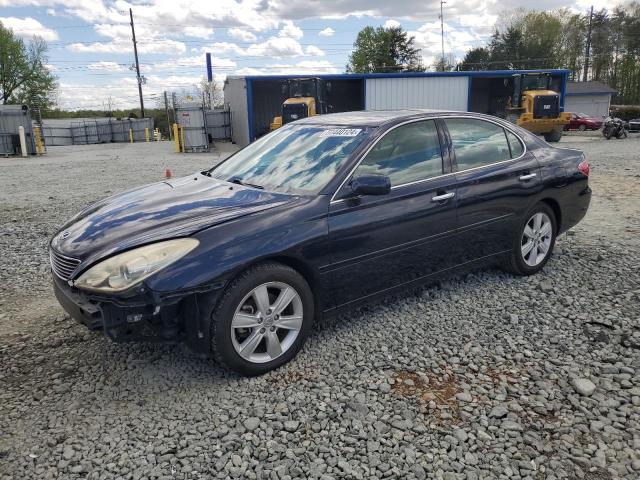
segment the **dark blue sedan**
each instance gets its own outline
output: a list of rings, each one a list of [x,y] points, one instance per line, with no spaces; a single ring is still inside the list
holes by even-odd
[[[301,348],[315,320],[328,313],[464,269],[495,263],[518,275],[531,275],[542,269],[552,253],[556,236],[582,220],[590,202],[589,167],[580,151],[552,147],[530,133],[495,117],[455,112],[422,111],[344,112],[313,117],[290,124],[256,141],[213,168],[186,177],[145,186],[103,200],[86,208],[62,228],[50,242],[50,257],[57,298],[70,315],[90,328],[102,328],[115,341],[144,340],[184,343],[197,353],[212,356],[221,364],[244,375],[259,375],[290,361]]]

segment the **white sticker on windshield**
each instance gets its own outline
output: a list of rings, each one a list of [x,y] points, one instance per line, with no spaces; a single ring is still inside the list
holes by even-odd
[[[328,129],[330,130],[325,130],[319,135],[322,137],[331,137],[335,136],[340,137],[354,137],[358,135],[363,129]]]

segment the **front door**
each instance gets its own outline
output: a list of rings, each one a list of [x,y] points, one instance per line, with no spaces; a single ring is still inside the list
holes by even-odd
[[[456,254],[463,263],[490,256],[513,249],[514,235],[524,214],[530,206],[532,196],[542,190],[541,174],[537,160],[533,154],[525,151],[525,146],[514,133],[493,122],[470,118],[447,118],[445,122],[453,151],[452,158],[456,172],[457,186],[458,249]]]
[[[456,200],[455,179],[449,172],[448,154],[441,149],[438,131],[434,120],[421,120],[397,126],[380,138],[353,173],[352,178],[362,174],[380,174],[390,177],[392,188],[390,194],[377,196],[348,197],[348,182],[331,203],[329,214],[329,234],[332,264],[330,268],[334,306],[339,306],[427,276],[451,266],[453,259],[447,253],[447,246],[456,230],[455,211]]]

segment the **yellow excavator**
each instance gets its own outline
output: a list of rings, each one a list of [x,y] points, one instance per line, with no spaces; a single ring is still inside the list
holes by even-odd
[[[558,92],[551,90],[551,75],[547,73],[527,73],[513,75],[513,95],[507,103],[506,114],[507,120],[538,135],[543,135],[547,142],[559,142],[564,128],[570,121],[571,113],[560,111],[560,96]]]
[[[282,91],[288,98],[282,103],[282,115],[274,117],[270,125],[270,130],[274,130],[279,128],[285,124],[303,118],[328,113],[327,94],[330,89],[330,83],[316,77],[306,78],[289,79],[282,84]]]

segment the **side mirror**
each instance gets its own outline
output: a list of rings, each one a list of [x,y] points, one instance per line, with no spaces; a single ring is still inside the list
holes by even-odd
[[[387,176],[375,174],[365,174],[353,178],[350,183],[351,191],[352,195],[385,195],[389,193],[391,189],[391,185],[390,178]]]

